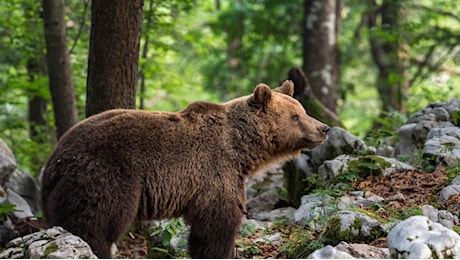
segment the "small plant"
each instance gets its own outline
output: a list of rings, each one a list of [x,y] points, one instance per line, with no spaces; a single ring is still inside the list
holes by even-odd
[[[258,246],[256,243],[246,244],[248,243],[241,242],[237,242],[236,244],[239,249],[238,251],[238,255],[245,258],[252,258],[252,256],[260,254],[263,252]]]
[[[6,216],[16,211],[20,211],[16,209],[16,205],[15,204],[7,203],[0,203],[0,223],[4,223],[2,222],[6,221]]]
[[[185,227],[185,223],[181,217],[176,219],[171,219],[167,221],[161,222],[160,221],[160,225],[152,227],[149,235],[152,237],[159,236],[161,237],[160,242],[161,240],[160,246],[154,246],[150,249],[157,252],[152,254],[156,258],[161,256],[162,257],[168,256],[169,257],[175,257],[176,253],[180,252],[175,252],[173,248],[171,248],[170,244],[173,237],[177,235],[179,230]]]
[[[257,231],[256,227],[253,225],[247,222],[243,222],[245,223],[242,223],[240,231],[242,237],[248,237],[254,235]]]
[[[395,222],[400,220],[404,220],[412,216],[423,215],[423,213],[421,209],[419,208],[408,208],[403,210],[401,211],[402,212],[391,209],[387,209],[387,211],[391,213],[392,217],[389,217],[389,221],[391,222]]]
[[[385,144],[384,141],[385,139],[390,138],[396,143],[398,140],[398,138],[396,130],[404,124],[407,120],[406,116],[395,111],[391,112],[383,112],[385,117],[379,117],[375,118],[375,123],[379,125],[379,127],[370,131],[365,139],[366,144],[376,147],[380,147]]]
[[[458,163],[455,167],[451,167],[446,170],[446,171],[448,178],[448,182],[450,182],[458,176],[460,175],[460,163]]]
[[[456,110],[458,111],[453,111],[452,114],[452,122],[456,125],[460,125],[460,110]]]
[[[361,156],[356,160],[348,162],[349,171],[362,178],[365,178],[369,176],[376,176],[381,175],[382,171],[388,167],[392,164],[377,156],[371,155],[366,156]]]
[[[321,239],[316,240],[315,236],[309,229],[304,226],[294,226],[289,235],[288,239],[283,239],[283,243],[280,248],[279,251],[280,254],[286,255],[287,258],[295,258],[297,259],[302,258],[306,258],[310,254],[316,250],[325,247]]]

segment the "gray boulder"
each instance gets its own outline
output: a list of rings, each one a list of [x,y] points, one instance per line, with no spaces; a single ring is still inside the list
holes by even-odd
[[[262,211],[252,215],[252,219],[259,221],[268,221],[273,222],[278,220],[282,220],[286,222],[284,223],[290,224],[294,223],[294,215],[296,211],[296,209],[292,207],[282,207],[284,208],[279,208],[269,211]]]
[[[344,129],[339,127],[332,127],[328,133],[328,139],[322,144],[312,149],[311,154],[311,160],[314,172],[324,161],[333,159],[340,155],[347,154],[358,154],[362,151],[366,151],[367,147],[363,140],[353,135]]]
[[[389,158],[381,156],[375,155],[354,156],[350,155],[341,155],[332,160],[325,161],[318,169],[318,173],[327,184],[334,183],[337,176],[350,170],[352,170],[357,173],[362,177],[366,177],[370,175],[383,175],[385,176],[394,172],[399,172],[416,169],[413,166],[399,161],[393,158]],[[367,165],[375,165],[372,169],[365,166]]]
[[[253,218],[253,216],[261,212],[264,212],[273,210],[275,205],[279,200],[280,199],[276,192],[272,190],[270,190],[254,197],[248,200],[246,205],[247,207],[247,217],[249,218]]]
[[[424,145],[423,150],[423,157],[430,161],[435,165],[443,165],[451,167],[455,167],[460,161],[460,138],[448,135],[442,135],[444,136],[435,137],[428,139]],[[460,128],[458,128],[458,133],[460,136]]]
[[[450,229],[447,228],[438,223],[433,222],[425,216],[413,216],[397,224],[389,233],[387,237],[388,246],[390,251],[391,257],[400,259],[405,258],[431,259],[456,258],[460,258],[460,238],[459,234]]]
[[[408,123],[416,123],[422,121],[447,121],[454,122],[454,113],[460,110],[460,100],[456,99],[451,100],[446,102],[437,102],[429,104],[427,107],[420,111],[415,113],[408,119]]]
[[[328,184],[334,182],[335,178],[339,175],[348,171],[348,162],[357,160],[357,158],[350,155],[340,155],[338,156],[332,160],[328,160],[323,163],[318,169],[318,175]]]
[[[18,194],[10,189],[6,190],[7,197],[6,202],[15,205],[15,209],[12,213],[13,216],[18,219],[31,217],[35,217],[31,210],[27,201]]]
[[[378,238],[386,235],[385,227],[384,229],[380,222],[360,212],[348,210],[344,210],[336,213],[330,218],[329,218],[324,235],[329,241],[333,241],[337,243],[341,241],[353,242],[354,241],[366,241],[370,242]]]
[[[308,256],[307,259],[354,259],[354,257],[349,254],[348,253],[341,250],[339,250],[334,247],[330,245],[328,245],[323,248],[315,251]]]
[[[430,205],[423,205],[421,208],[424,216],[428,217],[431,221],[438,223],[439,223],[447,228],[451,229],[456,225],[460,224],[457,216],[446,210],[439,210]]]
[[[338,199],[338,208],[341,210],[346,210],[352,207],[369,207],[373,205],[381,202],[385,200],[385,198],[378,196],[371,192],[355,191],[351,191],[346,194],[342,196]]]
[[[341,241],[335,248],[338,250],[345,252],[358,259],[386,259],[390,257],[389,250],[386,248],[380,248],[372,246],[365,244],[348,243]]]
[[[329,245],[321,249],[317,250],[308,256],[309,259],[344,259],[342,258],[351,259],[386,259],[390,256],[388,248],[380,248],[364,244],[348,243],[341,241],[337,246],[333,247]]]
[[[49,229],[34,233],[23,237],[17,238],[9,242],[5,251],[0,254],[0,258],[21,259],[22,258],[38,259],[45,258],[49,259],[76,258],[96,259],[96,257],[87,243],[80,238],[66,231],[60,227],[54,227]]]
[[[16,170],[12,173],[11,173],[3,187],[7,190],[11,190],[12,191],[23,198],[27,202],[30,209],[33,214],[37,213],[41,208],[40,191],[38,186],[34,178],[28,173],[21,172]]]
[[[460,176],[458,176],[453,179],[451,184],[454,185],[460,185]]]
[[[395,147],[395,157],[415,157],[414,163],[419,152],[424,146],[427,139],[438,137],[445,135],[445,132],[449,132],[451,130],[438,130],[441,129],[445,129],[460,125],[460,121],[457,117],[460,110],[460,101],[456,99],[452,99],[451,101],[445,102],[432,103],[422,110],[413,114],[407,121],[407,123],[398,129],[399,141]],[[434,132],[438,132],[438,134],[434,136]]]
[[[433,128],[439,127],[440,123],[433,121],[421,121],[417,123],[411,123],[404,125],[398,129],[399,142],[395,145],[395,155],[397,158],[410,156],[411,157],[415,157],[418,153],[419,149],[422,149],[427,137],[428,132]]]
[[[460,185],[450,185],[448,186],[443,188],[440,193],[439,198],[440,202],[443,203],[447,201],[450,197],[450,196],[460,194]]]
[[[316,221],[310,221],[314,218],[325,216],[329,215],[337,211],[336,207],[332,203],[333,198],[327,195],[325,196],[321,196],[317,194],[312,194],[308,195],[304,195],[301,199],[301,206],[295,211],[294,216],[294,221],[297,223],[311,225],[312,229],[320,228],[321,223],[317,223]]]

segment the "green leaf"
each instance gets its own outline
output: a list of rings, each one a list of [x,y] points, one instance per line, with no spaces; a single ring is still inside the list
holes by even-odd
[[[162,237],[162,244],[165,248],[166,247],[170,245],[170,241],[172,237],[170,233],[168,232],[163,232]]]

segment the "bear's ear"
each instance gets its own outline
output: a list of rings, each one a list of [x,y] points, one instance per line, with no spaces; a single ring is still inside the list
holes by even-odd
[[[274,90],[275,91],[288,95],[292,97],[294,93],[294,85],[292,81],[290,80],[285,80],[282,85]]]
[[[272,93],[271,94],[272,91],[268,85],[261,83],[259,84],[258,84],[254,90],[253,95],[250,100],[251,103],[256,106],[261,107],[265,106],[269,101],[271,99]]]

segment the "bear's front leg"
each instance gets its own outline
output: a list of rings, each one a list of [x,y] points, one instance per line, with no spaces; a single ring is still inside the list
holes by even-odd
[[[218,206],[209,208],[206,210],[202,210],[200,216],[196,215],[194,220],[190,221],[191,229],[188,243],[190,258],[211,258],[215,259],[234,258],[235,241],[236,235],[240,225],[242,216],[241,211],[237,206],[230,209],[222,208],[223,204]]]

